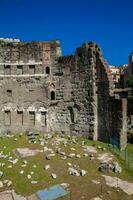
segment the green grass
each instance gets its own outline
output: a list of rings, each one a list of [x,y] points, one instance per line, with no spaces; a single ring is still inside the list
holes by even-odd
[[[108,189],[104,182],[103,177],[102,179],[101,174],[98,170],[99,165],[99,161],[96,159],[90,161],[89,157],[76,158],[70,159],[62,160],[58,154],[50,160],[46,160],[44,153],[39,153],[37,156],[29,157],[22,159],[19,158],[19,161],[13,165],[13,168],[9,169],[6,166],[10,165],[7,159],[0,159],[1,164],[3,162],[7,165],[0,168],[4,173],[2,180],[7,179],[13,181],[12,189],[15,189],[16,192],[23,195],[29,195],[34,193],[38,190],[43,189],[47,187],[65,182],[70,184],[71,199],[73,200],[82,198],[80,197],[85,195],[85,199],[92,198],[95,194],[100,193],[101,189],[101,185],[94,185],[90,180],[100,180],[104,187],[105,191]],[[10,152],[12,157],[15,159],[17,157],[13,154],[13,150],[19,147],[28,147],[31,149],[44,149],[40,145],[37,137],[37,144],[29,144],[25,136],[19,137],[19,135],[11,138],[0,138],[0,148],[5,147],[7,148],[3,149],[4,154],[8,154]],[[60,145],[61,149],[67,153],[67,154],[71,152],[70,147],[76,148],[75,149],[74,153],[81,154],[81,156],[84,152],[81,144],[84,139],[86,145],[92,145],[96,147],[99,146],[106,148],[106,151],[98,150],[98,153],[102,153],[106,152],[111,153],[108,148],[108,144],[103,143],[98,141],[92,141],[79,137],[75,140],[77,140],[78,144],[72,144],[70,143],[65,147],[62,142]],[[85,169],[88,172],[86,176],[80,177],[70,176],[68,173],[68,167],[67,162],[71,162],[73,164],[79,165],[81,169]],[[119,177],[128,180],[133,181],[133,170],[128,170],[125,164],[120,157],[115,155],[113,160],[117,160],[120,164],[122,166],[123,170]],[[119,195],[116,190],[111,189],[113,194],[111,198],[114,200],[118,198],[121,194],[125,200],[127,196],[122,192]],[[127,149],[133,157],[133,145],[128,145]],[[30,180],[27,179],[27,175],[33,170],[34,175],[32,175],[32,179]],[[21,166],[23,163],[23,159],[28,161],[27,167],[23,168]],[[46,171],[43,168],[45,164],[50,164],[50,169]],[[51,179],[51,173],[57,173],[57,179]],[[55,149],[54,148],[51,143],[51,138],[48,142],[47,147]],[[38,181],[38,184],[31,184],[31,180]],[[23,175],[19,174],[20,170],[25,170]],[[112,176],[118,176],[114,173],[106,173]],[[37,168],[33,168],[33,164],[37,164]],[[14,138],[17,138],[18,140],[14,142]],[[5,190],[10,188],[4,188]],[[106,198],[106,193],[104,195]],[[67,196],[65,199],[67,200]],[[68,136],[65,137],[68,138]],[[87,189],[90,188],[90,190]]]

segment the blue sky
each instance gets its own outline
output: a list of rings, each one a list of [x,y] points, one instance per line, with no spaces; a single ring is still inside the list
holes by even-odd
[[[109,64],[118,65],[127,63],[129,54],[133,51],[133,0],[0,0],[0,37],[4,37],[19,38],[23,41],[43,41],[59,39],[61,42],[63,50],[63,54],[65,55],[74,53],[75,49],[80,46],[84,42],[95,41],[99,44],[102,49],[104,56]]]

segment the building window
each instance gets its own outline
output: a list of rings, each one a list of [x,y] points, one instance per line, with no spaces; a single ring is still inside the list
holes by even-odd
[[[4,74],[7,75],[11,75],[11,66],[9,65],[5,66],[4,67]]]
[[[19,75],[23,74],[23,66],[19,65],[17,67],[17,75]]]
[[[68,107],[68,109],[70,113],[71,124],[72,123],[74,123],[75,122],[74,111],[72,107]]]
[[[46,67],[46,74],[50,74],[50,67]]]
[[[47,125],[46,112],[41,112],[41,122],[42,126],[46,126]]]
[[[29,122],[31,126],[33,125],[34,127],[35,123],[35,112],[34,111],[30,111],[29,114]]]
[[[23,111],[17,111],[17,119],[19,124],[22,125],[23,125]]]
[[[35,65],[30,65],[29,68],[29,74],[35,74]]]
[[[5,125],[8,126],[12,125],[11,124],[11,112],[9,111],[5,111],[4,115],[5,114],[4,118],[5,116],[4,122],[5,120]]]
[[[51,100],[55,100],[55,91],[51,91]]]
[[[12,96],[12,90],[7,90],[6,93],[7,91],[7,96],[10,97]]]

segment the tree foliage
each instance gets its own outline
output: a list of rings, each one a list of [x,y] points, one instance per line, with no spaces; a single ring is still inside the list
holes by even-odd
[[[133,88],[133,73],[131,76],[130,74],[127,80],[127,85],[132,88]]]

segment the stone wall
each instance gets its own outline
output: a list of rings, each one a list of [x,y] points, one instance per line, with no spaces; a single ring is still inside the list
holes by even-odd
[[[102,55],[100,48],[99,48],[95,42],[85,43],[79,48],[77,48],[75,54],[73,55],[62,57],[60,45],[59,41],[22,43],[22,42],[16,43],[4,42],[0,41],[0,92],[1,96],[0,101],[0,133],[3,134],[9,132],[17,132],[36,131],[45,133],[48,132],[52,133],[55,132],[77,134],[95,140],[110,142],[110,138],[114,138],[119,141],[120,147],[125,147],[126,129],[126,99],[119,94],[119,104],[114,91],[114,85],[109,68]],[[123,110],[120,112],[120,105],[122,105]],[[114,125],[114,119],[117,125]],[[116,111],[115,119],[114,115]]]
[[[58,41],[49,42],[45,42],[41,43],[37,42],[24,43],[20,42],[5,42],[1,41],[0,44],[0,92],[1,96],[0,101],[0,133],[3,134],[11,132],[24,132],[32,130],[33,131],[45,132],[53,130],[54,124],[54,113],[52,113],[52,109],[50,108],[51,102],[51,92],[55,92],[55,84],[54,86],[55,79],[53,78],[54,68],[56,64],[58,57],[61,56],[61,51],[60,46]]]
[[[107,142],[115,141],[115,145],[119,146],[121,148],[125,148],[126,144],[127,133],[126,114],[126,98],[121,96],[122,91],[117,94],[114,93],[115,86],[112,78],[110,70],[102,55],[100,48],[98,47],[96,43],[85,43],[81,47],[77,49],[75,55],[73,56],[64,57],[59,59],[59,65],[61,70],[62,68],[63,77],[60,78],[61,81],[60,90],[62,90],[63,96],[63,102],[65,102],[64,106],[68,105],[67,106],[70,115],[68,125],[70,122],[70,133],[81,135],[94,140],[99,140]],[[119,103],[122,109],[120,111],[118,104],[117,96],[119,96]],[[63,110],[62,115],[63,117]]]

